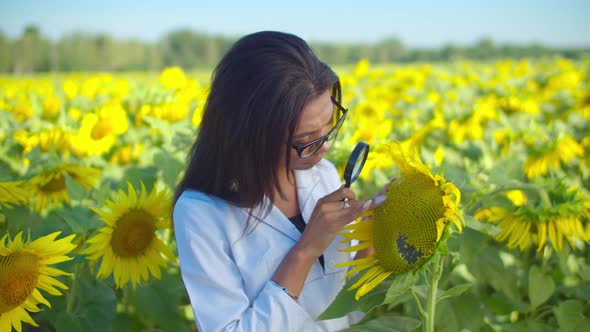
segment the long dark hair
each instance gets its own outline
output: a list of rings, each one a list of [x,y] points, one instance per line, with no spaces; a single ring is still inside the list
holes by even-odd
[[[319,60],[305,41],[295,35],[279,32],[265,31],[247,35],[236,42],[224,56],[214,71],[209,95],[207,99],[198,135],[187,157],[187,168],[175,192],[175,203],[185,190],[192,189],[221,198],[240,207],[252,208],[263,202],[265,195],[271,200],[275,189],[282,193],[278,181],[278,175],[282,152],[288,166],[290,153],[289,149],[298,119],[305,105],[329,89],[337,101],[341,101],[341,91],[339,79],[329,66]],[[267,206],[267,214],[273,206]]]

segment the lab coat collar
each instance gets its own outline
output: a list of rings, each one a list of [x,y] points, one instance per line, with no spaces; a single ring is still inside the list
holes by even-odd
[[[319,190],[318,185],[320,181],[321,171],[317,165],[312,168],[307,170],[295,170],[295,175],[300,211],[305,222],[309,222],[316,201],[328,193],[322,194]],[[302,235],[293,224],[277,207],[273,205],[269,217],[265,219],[273,222],[263,222],[275,230],[281,233],[296,242]],[[315,273],[323,274],[335,272],[342,269],[335,266],[335,258],[338,254],[338,246],[333,244],[324,251],[325,270],[321,273],[321,268]],[[263,207],[270,203],[270,200],[265,196]]]
[[[298,201],[301,214],[306,223],[308,222],[313,211],[313,204],[317,198],[313,192],[316,185],[319,181],[320,176],[316,165],[310,169],[306,170],[295,170],[295,176],[297,189]],[[285,235],[295,241],[296,241],[300,238],[301,234],[293,224],[276,206],[273,205],[268,219],[273,222],[263,222],[272,228]],[[257,207],[252,212],[255,216],[260,215],[261,210],[268,206],[270,204],[270,200],[265,195],[264,203]]]

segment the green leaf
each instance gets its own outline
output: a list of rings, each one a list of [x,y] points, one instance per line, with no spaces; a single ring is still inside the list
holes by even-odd
[[[184,168],[183,163],[174,158],[174,156],[168,152],[164,151],[160,151],[155,154],[154,158],[154,162],[162,171],[162,176],[165,183],[171,188],[175,188],[179,176],[182,172]]]
[[[6,218],[6,223],[4,223],[6,230],[13,236],[22,231],[24,236],[28,236],[29,231],[32,239],[35,239],[57,231],[62,231],[61,237],[70,233],[69,227],[54,215],[50,214],[44,218],[30,210],[21,206],[14,206],[11,208],[3,208],[2,211]]]
[[[483,233],[470,227],[466,227],[461,235],[456,237],[450,237],[447,241],[447,245],[450,251],[455,252],[459,252],[462,262],[469,265],[470,261],[477,258],[477,254],[482,245],[490,237]],[[474,219],[471,217],[466,215],[466,219],[469,218]]]
[[[482,296],[481,301],[487,309],[488,309],[495,315],[499,316],[504,315],[508,315],[515,310],[515,306],[512,303],[506,296],[505,294],[498,292],[493,293]]]
[[[420,321],[413,318],[400,316],[386,315],[373,320],[367,321],[363,323],[355,325],[343,331],[346,332],[399,332],[413,331],[422,325]]]
[[[386,294],[384,303],[388,304],[396,301],[398,297],[402,295],[408,291],[415,283],[416,274],[412,271],[397,275],[393,277],[391,285],[388,289]]]
[[[141,191],[141,182],[145,185],[147,192],[151,191],[153,185],[157,180],[157,174],[158,170],[155,166],[141,167],[136,166],[132,166],[125,171],[122,176],[122,180],[123,180],[118,189],[127,190],[127,181],[131,183],[137,191]]]
[[[464,283],[466,284],[461,284],[454,287],[445,291],[439,297],[438,296],[437,303],[449,298],[458,296],[462,294],[466,291],[470,289],[472,285],[468,283]]]
[[[515,323],[505,324],[501,326],[502,330],[508,332],[528,332],[532,331],[537,332],[550,332],[555,331],[555,327],[538,322],[531,322],[525,321],[523,322],[519,322]]]
[[[73,200],[80,200],[85,198],[89,196],[89,194],[85,189],[84,187],[74,180],[73,180],[71,176],[67,175],[66,174],[65,178],[67,194]]]
[[[529,282],[528,289],[530,302],[533,309],[537,307],[542,304],[549,299],[555,290],[555,284],[550,275],[544,275],[538,266],[532,266],[529,271]]]
[[[361,311],[367,313],[375,307],[383,304],[387,292],[391,281],[387,279],[370,292],[358,300],[360,301],[355,300],[355,296],[357,289],[352,290],[348,290],[364,273],[358,273],[347,281],[345,285],[330,305],[318,318],[318,320],[323,320],[337,318],[344,316],[349,313],[355,311]]]
[[[96,220],[92,216],[93,212],[83,207],[77,207],[67,208],[54,211],[55,215],[62,219],[66,223],[69,225],[73,233],[80,234],[85,234],[91,230],[99,227],[102,224]]]
[[[473,160],[478,160],[483,157],[483,151],[481,147],[480,147],[474,142],[469,141],[467,145],[463,150],[463,156],[464,156]]]
[[[481,306],[481,300],[473,295],[472,293],[467,293],[460,297],[453,297],[446,301],[437,304],[435,314],[436,318],[435,323],[437,330],[444,331],[460,331],[464,330],[473,331],[482,331],[484,322],[484,312]]]
[[[587,282],[590,282],[590,266],[585,264],[581,264],[579,269],[578,273],[583,280]]]
[[[117,313],[116,317],[114,318],[112,326],[113,326],[113,331],[133,331],[140,330],[139,325],[138,327],[136,323],[133,319],[132,316],[126,313]]]
[[[500,230],[496,225],[480,221],[476,219],[470,215],[465,215],[464,217],[467,227],[464,229],[466,230],[468,229],[477,231],[483,234],[494,236],[498,234]],[[463,239],[463,236],[460,238]]]
[[[500,257],[500,251],[497,247],[489,245],[483,245],[477,250],[477,254],[474,258],[468,265],[469,270],[478,282],[489,283],[495,290],[506,294],[509,299],[517,304],[522,302],[518,287],[518,278],[516,271],[506,268]]]
[[[65,332],[83,332],[84,330],[81,325],[80,320],[70,314],[66,312],[60,312],[56,315],[54,327],[56,331]]]
[[[156,327],[162,331],[169,331],[173,332],[190,330],[188,323],[183,317],[180,307],[182,298],[185,294],[185,290],[180,277],[177,275],[172,275],[164,271],[161,280],[152,279],[151,283],[137,288],[131,292],[129,297],[130,303],[134,306],[137,317],[146,327]]]
[[[96,279],[87,270],[83,270],[80,274],[78,287],[76,291],[75,308],[74,314],[78,319],[83,327],[84,331],[89,331],[104,332],[112,330],[112,320],[114,319],[116,311],[116,297],[113,289],[102,281]]]
[[[427,299],[428,295],[428,287],[425,285],[416,285],[411,287],[415,294],[424,299]]]
[[[590,302],[590,284],[583,284],[574,286],[566,287],[559,287],[558,292],[563,294],[567,296],[569,298],[575,298]]]
[[[553,311],[557,319],[560,328],[560,332],[567,332],[590,331],[590,320],[586,317],[583,314],[584,307],[582,302],[578,300],[567,300],[559,304],[559,306],[553,308]]]

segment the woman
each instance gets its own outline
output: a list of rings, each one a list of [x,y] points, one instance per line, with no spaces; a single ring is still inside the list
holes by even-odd
[[[173,217],[182,276],[194,310],[196,324],[199,331],[329,331],[346,328],[350,323],[349,317],[325,321],[315,321],[316,317],[325,310],[342,288],[345,269],[337,267],[337,263],[349,260],[350,256],[340,250],[350,245],[341,243],[338,234],[346,225],[379,202],[356,200],[353,192],[343,186],[335,167],[323,157],[336,137],[348,111],[340,105],[341,93],[338,77],[326,64],[320,62],[303,40],[293,35],[277,32],[259,32],[244,37],[235,43],[218,65],[214,73],[198,136],[189,155],[186,172],[177,189]]]

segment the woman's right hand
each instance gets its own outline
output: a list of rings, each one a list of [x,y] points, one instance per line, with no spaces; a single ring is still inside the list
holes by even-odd
[[[355,200],[355,193],[350,189],[343,186],[342,187],[320,199],[318,201],[307,224],[305,229],[296,246],[306,254],[316,259],[323,254],[326,249],[334,239],[339,232],[349,223],[357,218],[370,207],[371,200],[366,201],[362,200]],[[348,200],[348,207],[345,207],[344,199]]]

